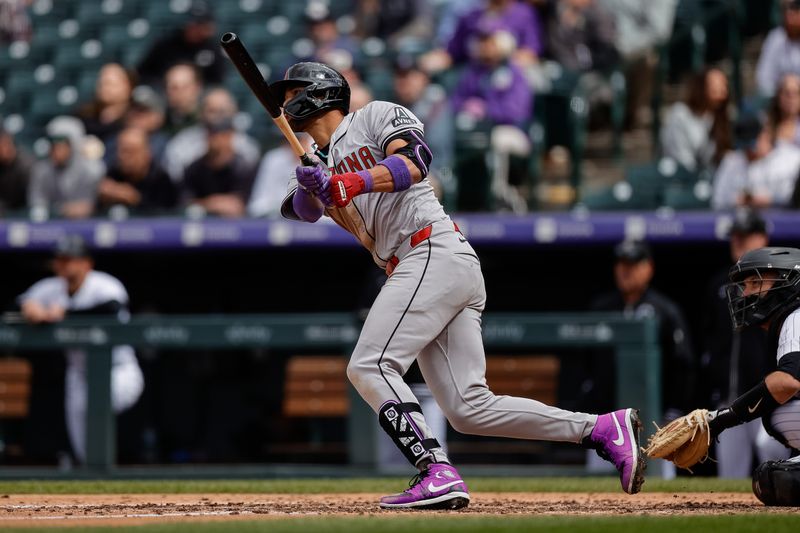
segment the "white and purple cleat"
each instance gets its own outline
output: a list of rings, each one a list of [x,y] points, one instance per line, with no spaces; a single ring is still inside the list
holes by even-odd
[[[613,463],[619,472],[622,488],[626,493],[635,494],[639,492],[644,481],[644,470],[647,465],[639,444],[639,433],[642,427],[637,410],[628,408],[598,416],[597,422],[591,433],[590,440],[597,446],[596,450],[599,456]]]
[[[380,501],[380,507],[384,509],[408,508],[419,509],[452,510],[464,508],[469,504],[470,498],[466,484],[453,466],[446,463],[432,463],[416,476],[412,480],[408,489],[401,493],[383,497]]]

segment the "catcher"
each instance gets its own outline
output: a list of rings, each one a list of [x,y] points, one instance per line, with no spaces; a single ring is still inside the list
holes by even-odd
[[[800,300],[800,250],[794,248],[764,247],[745,253],[729,272],[730,283],[726,286],[731,318],[735,330],[759,326],[768,332],[769,351],[777,355],[777,367],[757,385],[734,400],[730,406],[714,411],[696,410],[662,428],[651,438],[646,452],[649,456],[673,461],[676,465],[687,469],[707,457],[710,441],[727,429],[761,417],[767,432],[792,450],[794,458],[784,461],[767,461],[757,467],[753,475],[753,489],[757,497],[767,505],[800,506],[800,412]]]

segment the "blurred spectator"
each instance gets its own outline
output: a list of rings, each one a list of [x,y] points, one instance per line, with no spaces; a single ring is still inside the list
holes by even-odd
[[[243,157],[236,153],[234,146],[235,131],[232,121],[228,118],[222,118],[206,123],[208,151],[186,169],[184,179],[185,189],[192,203],[202,206],[207,212],[224,217],[239,217],[244,214],[246,202],[255,172],[255,166],[245,161]]]
[[[454,34],[457,26],[462,17],[468,13],[485,5],[486,0],[441,0],[437,3],[439,4],[437,26],[435,32],[435,42],[438,48],[446,48],[447,44]]]
[[[363,37],[373,36],[386,40],[392,48],[402,47],[405,42],[420,43],[424,41],[429,41],[433,34],[434,16],[431,2],[427,0],[359,0],[356,14],[358,33]]]
[[[218,88],[208,92],[203,99],[201,109],[201,116],[202,122],[186,128],[179,132],[167,143],[164,153],[164,166],[174,181],[179,182],[183,179],[186,168],[205,153],[207,149],[207,130],[204,124],[219,121],[224,119],[232,120],[238,111],[236,103],[232,96],[226,89]],[[233,146],[235,153],[239,156],[249,165],[255,166],[258,162],[261,155],[260,148],[257,141],[243,132],[235,131],[233,138]]]
[[[351,85],[350,112],[354,112],[362,108],[373,101],[373,96],[368,86],[362,83]]]
[[[525,156],[530,153],[531,145],[527,135],[523,129],[532,117],[533,96],[521,69],[507,60],[513,50],[513,37],[504,30],[498,30],[495,23],[482,26],[474,51],[474,60],[465,69],[451,100],[454,111],[471,121],[488,123],[491,127],[490,144],[493,166],[492,193],[500,208],[521,212],[527,211],[527,201],[517,189],[509,183],[510,155]]]
[[[303,61],[319,61],[324,62],[324,57],[333,50],[342,50],[348,52],[351,58],[355,58],[359,52],[359,45],[352,37],[340,34],[336,22],[327,5],[320,3],[309,3],[308,7],[305,12],[305,18],[307,26],[307,35],[313,44],[313,53],[309,56],[298,60]]]
[[[51,145],[48,157],[33,166],[28,194],[28,203],[34,216],[45,218],[50,215],[63,216],[69,218],[82,218],[90,216],[95,205],[97,184],[104,172],[104,166],[98,154],[89,153],[89,147],[82,122],[74,117],[61,116],[52,120],[46,127],[47,136]]]
[[[684,102],[677,102],[669,108],[660,134],[662,155],[674,159],[691,172],[715,168],[732,146],[732,137],[729,106],[730,98],[727,76],[718,68],[709,68],[699,74],[694,75],[689,84],[687,95]]]
[[[733,332],[725,287],[728,283],[729,265],[713,276],[709,285],[703,314],[704,352],[701,358],[701,371],[702,396],[697,399],[702,405],[711,404],[715,409],[730,405],[731,401],[758,384],[764,376],[775,367],[774,356],[768,352],[767,332],[760,328],[750,328]],[[767,434],[759,419],[736,427],[732,433],[725,432],[717,438],[716,456],[718,476],[724,478],[748,478],[752,471],[752,459],[754,452],[761,462],[771,459],[786,459],[786,448]],[[730,230],[730,259],[732,265],[746,252],[769,245],[766,221],[754,210],[747,206],[736,210]]]
[[[35,324],[60,322],[66,318],[81,315],[109,315],[123,322],[128,320],[128,295],[122,283],[111,275],[94,270],[94,263],[83,239],[78,235],[68,235],[58,241],[52,266],[56,276],[43,279],[33,285],[18,298],[23,317],[29,322]],[[74,454],[79,463],[85,463],[86,457],[87,381],[87,354],[85,349],[66,349],[65,398],[65,412],[67,429]],[[112,350],[111,391],[112,408],[117,414],[130,408],[137,402],[144,388],[144,378],[132,346],[114,346]]]
[[[33,0],[0,0],[0,43],[8,43],[16,41],[26,41],[30,40],[31,34],[31,22],[28,14],[27,9]]]
[[[218,39],[213,12],[209,3],[203,0],[192,0],[187,20],[182,27],[156,41],[139,64],[137,71],[144,82],[154,87],[161,82],[169,69],[178,63],[188,63],[197,66],[201,81],[209,85],[221,84],[224,80],[226,59],[222,54]]]
[[[781,0],[781,9],[783,16],[783,25],[772,29],[763,43],[756,68],[756,80],[759,92],[764,96],[770,97],[774,95],[782,77],[788,73],[800,74],[800,0]]]
[[[284,142],[279,146],[266,152],[260,162],[247,206],[247,215],[253,217],[262,217],[279,218],[281,204],[286,195],[286,185],[290,178],[285,169],[296,167],[298,159],[288,142]],[[298,137],[306,152],[310,152],[313,140],[308,134],[298,133]]]
[[[800,77],[796,74],[787,74],[782,78],[776,95],[772,98],[769,108],[767,126],[770,131],[770,135],[774,142],[788,142],[800,147]]]
[[[664,420],[670,420],[692,408],[692,398],[694,375],[694,360],[687,325],[682,311],[672,300],[651,287],[655,266],[650,248],[644,241],[629,240],[621,243],[615,247],[614,275],[616,290],[595,299],[591,306],[592,311],[619,311],[629,316],[642,317],[655,317],[659,319],[659,342],[662,358],[662,404]],[[605,379],[598,375],[593,385],[606,392],[597,394],[596,399],[603,402],[613,397],[613,379]]]
[[[0,127],[0,217],[10,211],[25,209],[27,202],[27,191],[33,164],[32,158],[24,151],[17,147],[13,135]]]
[[[181,130],[197,123],[201,97],[203,90],[202,80],[198,69],[190,64],[182,63],[171,67],[164,76],[167,105],[167,109],[164,129],[167,134],[172,135]]]
[[[133,90],[131,105],[125,119],[125,127],[141,129],[148,133],[151,154],[155,160],[161,161],[167,143],[169,139],[162,129],[165,123],[165,104],[163,100],[150,86],[140,85]],[[108,167],[114,163],[116,156],[116,142],[111,145],[106,144],[107,151],[113,150],[110,155],[106,153],[106,160]]]
[[[393,84],[395,96],[393,100],[412,111],[425,125],[425,140],[434,155],[430,171],[441,180],[444,174],[450,175],[453,164],[453,122],[446,91],[439,84],[432,84],[428,74],[418,66],[413,57],[400,55],[394,62],[394,77]]]
[[[556,3],[551,17],[547,22],[547,55],[567,69],[575,72],[606,71],[618,64],[619,54],[615,47],[616,35],[613,17],[594,0],[563,0]]]
[[[361,75],[355,67],[353,55],[349,51],[342,49],[330,49],[323,53],[317,55],[316,60],[333,68],[342,74],[350,86],[351,92],[350,111],[354,112],[373,100],[373,96],[371,90],[363,81]]]
[[[453,33],[445,49],[436,49],[424,55],[420,60],[420,66],[428,72],[437,72],[447,69],[453,64],[461,64],[470,59],[470,50],[475,39],[479,38],[480,28],[488,23],[504,29],[513,37],[516,44],[511,60],[519,66],[526,67],[535,63],[543,50],[542,26],[535,10],[529,5],[513,0],[485,0],[484,5],[467,12],[460,17]]]
[[[736,123],[736,136],[737,150],[726,153],[715,174],[711,204],[714,209],[728,209],[738,205],[750,205],[756,207],[784,207],[790,204],[800,168],[800,148],[788,142],[773,143],[769,128],[762,128],[762,123],[758,116],[751,112],[745,112]]]
[[[105,143],[112,139],[124,126],[124,120],[131,104],[131,97],[135,82],[135,78],[133,74],[117,63],[108,63],[101,68],[96,83],[94,99],[79,109],[77,115],[83,122],[87,134],[96,136]]]
[[[607,12],[614,16],[616,31],[615,47],[623,59],[626,81],[626,120],[630,128],[639,122],[638,116],[648,111],[652,93],[655,68],[658,62],[658,54],[656,47],[668,40],[671,33],[678,0],[661,0],[654,2],[650,0],[598,0],[599,5]]]
[[[115,205],[121,205],[141,211],[156,211],[174,208],[177,202],[177,191],[171,179],[153,158],[151,151],[147,131],[137,128],[127,128],[118,135],[116,163],[98,185],[98,204],[105,209]]]

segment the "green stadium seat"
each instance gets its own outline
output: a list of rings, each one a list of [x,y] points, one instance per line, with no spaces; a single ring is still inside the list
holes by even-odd
[[[95,92],[95,88],[98,75],[97,69],[83,70],[77,77],[76,89],[77,87],[79,101],[87,101],[91,99]]]
[[[189,5],[189,0],[163,0],[150,2],[144,11],[143,16],[152,26],[167,30],[180,27],[186,19],[186,11]]]
[[[16,42],[6,46],[0,46],[0,75],[4,76],[8,74],[22,70],[32,70],[36,62],[31,56],[32,47],[27,42]]]
[[[55,116],[74,112],[78,102],[78,92],[75,86],[68,85],[54,90],[39,91],[33,96],[30,107],[30,113],[32,121],[38,125],[44,125]]]
[[[102,43],[96,39],[91,39],[83,42],[67,43],[57,48],[53,60],[54,65],[60,72],[73,73],[80,70],[93,69],[98,69],[104,64],[110,61],[110,57],[105,51]]]
[[[693,185],[675,184],[666,187],[663,194],[663,205],[678,210],[703,210],[709,208],[712,189],[711,183],[705,180],[701,180]]]
[[[75,10],[77,2],[76,0],[34,0],[29,11],[33,21],[33,25],[35,26],[42,22],[49,21],[57,21],[65,19],[72,15]]]
[[[75,17],[83,26],[91,28],[103,28],[109,24],[122,24],[136,17],[138,7],[138,3],[129,1],[119,0],[82,0],[76,9]]]
[[[590,210],[629,210],[652,209],[658,206],[657,198],[648,191],[643,191],[638,189],[632,184],[627,181],[621,181],[605,189],[585,195],[581,198],[580,203]]]
[[[120,59],[121,59],[123,65],[130,67],[139,63],[149,48],[149,42],[142,41],[135,43],[129,44],[125,49],[121,51]]]

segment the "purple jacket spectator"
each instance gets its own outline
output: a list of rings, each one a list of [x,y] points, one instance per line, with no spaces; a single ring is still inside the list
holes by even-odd
[[[475,9],[462,16],[459,20],[454,33],[447,47],[448,52],[452,58],[454,63],[461,63],[469,60],[469,44],[478,32],[480,25],[488,19],[492,19],[514,36],[517,43],[517,48],[530,50],[539,56],[543,48],[541,23],[535,10],[529,5],[515,1],[510,1],[501,12],[497,13],[491,11],[486,7]]]
[[[471,64],[466,67],[452,98],[453,109],[457,112],[461,111],[469,100],[474,99],[483,100],[487,118],[495,124],[508,124],[522,127],[531,119],[533,106],[533,94],[524,76],[518,67],[510,63],[493,68],[478,64]]]

